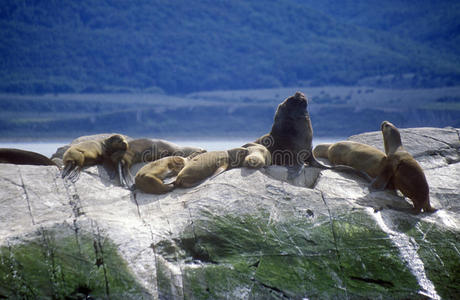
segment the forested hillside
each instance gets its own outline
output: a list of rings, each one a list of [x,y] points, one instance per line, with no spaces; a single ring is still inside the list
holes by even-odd
[[[205,90],[261,88],[300,85],[389,85],[411,87],[425,87],[458,85],[460,81],[460,55],[459,51],[460,13],[458,1],[321,1],[286,0],[282,1],[206,0],[186,1],[170,0],[102,1],[3,0],[0,9],[0,92],[21,93],[53,93],[134,92],[165,92],[169,94],[180,94]]]

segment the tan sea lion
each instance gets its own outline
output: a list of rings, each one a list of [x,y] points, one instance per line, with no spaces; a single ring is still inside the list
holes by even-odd
[[[182,170],[186,163],[194,157],[207,151],[203,150],[194,153],[187,157],[177,156],[170,156],[158,159],[145,165],[136,173],[135,180],[135,185],[131,187],[131,190],[135,189],[139,189],[144,192],[154,194],[162,194],[171,191],[174,187],[174,183],[165,184],[164,179],[171,177],[177,176],[180,171]]]
[[[155,161],[149,163],[142,167],[137,173],[135,177],[135,188],[139,189],[146,193],[157,194],[161,194],[166,193],[174,189],[174,185],[172,183],[168,184],[164,184],[163,180],[169,177],[176,176],[183,168],[187,160],[186,158],[179,156],[168,156]]]
[[[51,157],[51,160],[55,162],[58,166],[62,167],[63,165],[63,156],[65,152],[66,151],[73,145],[79,144],[79,143],[92,140],[95,141],[102,141],[118,133],[103,133],[101,134],[97,134],[81,136],[77,138],[74,139],[70,144],[59,147]],[[128,136],[121,134],[120,135],[122,136],[128,141],[132,140],[132,138]]]
[[[254,168],[262,168],[262,167],[271,165],[271,155],[267,148],[265,146],[255,143],[248,143],[246,144],[241,147],[246,148],[247,148],[249,152],[247,156],[245,158],[243,163],[243,167]]]
[[[130,172],[130,169],[134,164],[144,162],[151,162],[169,156],[177,156],[186,157],[195,152],[200,152],[204,151],[203,149],[194,147],[183,147],[167,141],[159,139],[148,139],[145,138],[141,139],[136,139],[128,142],[128,150],[115,152],[111,157],[113,163],[117,166],[121,185],[129,188],[133,182],[133,177]]]
[[[63,156],[63,161],[64,167],[61,174],[62,178],[67,178],[74,182],[78,179],[80,172],[83,167],[90,166],[102,163],[106,160],[110,160],[112,153],[119,151],[126,151],[128,147],[128,143],[123,136],[116,134],[108,138],[100,141],[98,140],[92,140],[86,141],[73,145],[68,149],[66,151]]]
[[[366,173],[372,178],[376,178],[381,173],[382,163],[386,158],[386,154],[374,147],[362,143],[347,141],[343,141],[330,144],[320,144],[315,147],[313,152],[316,157],[326,158],[334,165],[345,165]]]
[[[5,163],[23,165],[51,165],[58,166],[52,160],[45,156],[41,154],[35,152],[18,149],[12,148],[0,148],[0,163]]]
[[[270,152],[272,156],[272,164],[290,167],[288,176],[291,178],[296,177],[300,172],[305,163],[311,166],[323,169],[331,169],[353,173],[368,179],[367,175],[352,168],[347,166],[337,166],[329,167],[317,161],[312,152],[312,145],[313,131],[307,108],[308,101],[304,94],[297,91],[294,95],[289,97],[279,104],[275,113],[274,120],[270,133],[266,134],[254,142],[265,146]]]
[[[414,213],[418,214],[422,211],[429,212],[433,212],[437,210],[431,206],[429,196],[429,187],[423,170],[417,162],[403,147],[399,131],[391,122],[385,121],[381,123],[381,129],[384,141],[384,145],[387,158],[381,172],[372,185],[374,188],[383,189],[391,182],[395,189],[399,189],[403,195],[411,199],[414,206]]]
[[[177,177],[174,186],[179,187],[192,187],[197,185],[206,179],[217,175],[229,169],[240,167],[243,165],[245,157],[249,154],[249,150],[242,147],[240,147],[225,151],[213,151],[197,155],[197,156],[190,160],[180,172]]]

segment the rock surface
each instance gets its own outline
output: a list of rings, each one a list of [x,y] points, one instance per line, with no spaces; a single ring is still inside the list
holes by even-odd
[[[131,192],[118,186],[118,178],[112,178],[102,166],[87,168],[75,184],[63,181],[56,167],[0,165],[0,297],[19,298],[34,298],[47,297],[79,299],[84,297],[122,299],[349,299],[363,298],[426,299],[453,299],[460,294],[460,157],[459,129],[416,128],[401,130],[404,147],[422,164],[430,186],[431,204],[440,210],[432,214],[410,215],[411,202],[387,191],[369,193],[366,182],[348,174],[306,167],[300,176],[291,182],[287,182],[287,170],[283,167],[272,166],[263,170],[235,169],[224,173],[192,189],[178,189],[168,194],[158,196]],[[349,138],[383,148],[381,133],[373,132]]]

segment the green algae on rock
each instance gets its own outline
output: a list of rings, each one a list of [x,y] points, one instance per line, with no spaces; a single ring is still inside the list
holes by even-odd
[[[85,297],[121,299],[132,298],[136,295],[142,295],[142,289],[128,270],[125,262],[117,253],[116,246],[106,237],[88,234],[63,233],[55,230],[42,228],[38,233],[37,237],[27,242],[0,248],[0,296],[14,299],[34,299],[38,298],[69,299],[81,299]]]
[[[221,298],[229,295],[259,298],[273,293],[282,298],[318,297],[323,298],[361,297],[376,296],[384,294],[397,298],[421,298],[417,293],[419,289],[417,281],[407,268],[399,256],[398,250],[391,243],[386,234],[372,223],[372,219],[364,213],[358,212],[332,220],[332,226],[328,218],[312,220],[305,218],[295,218],[271,223],[269,217],[242,216],[216,216],[196,221],[184,231],[184,239],[175,239],[182,250],[177,253],[182,253],[184,297],[192,299],[208,299]],[[171,264],[181,263],[174,259]],[[157,250],[162,253],[161,245]]]

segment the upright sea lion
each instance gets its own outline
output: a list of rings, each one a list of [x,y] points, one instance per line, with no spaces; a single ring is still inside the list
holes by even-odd
[[[423,170],[417,162],[403,147],[400,134],[397,128],[391,122],[385,121],[381,123],[381,129],[384,141],[384,145],[387,158],[381,172],[371,186],[376,188],[383,189],[391,182],[395,189],[399,189],[404,195],[412,200],[414,207],[414,213],[418,214],[422,211],[429,212],[433,212],[437,210],[431,206],[429,196],[429,187]]]
[[[197,185],[207,178],[216,176],[225,171],[234,168],[240,167],[243,165],[245,157],[249,154],[249,150],[245,148],[240,147],[225,151],[213,151],[200,154],[189,161],[179,173],[173,185],[177,187],[192,187]]]
[[[35,152],[18,149],[10,148],[0,148],[0,163],[6,163],[22,165],[52,165],[57,166],[52,160],[45,156],[41,154]]]
[[[313,131],[307,108],[308,101],[304,94],[296,91],[295,95],[288,97],[278,106],[274,117],[274,121],[270,132],[256,140],[256,143],[264,145],[268,149],[272,156],[272,163],[277,165],[294,166],[301,166],[305,163],[309,163],[314,165],[319,164],[311,154]]]
[[[243,163],[243,167],[254,168],[262,168],[262,167],[271,165],[271,155],[267,148],[265,146],[255,143],[248,143],[246,144],[241,147],[246,148],[247,148],[249,152],[247,156],[245,158]]]
[[[342,141],[331,144],[320,144],[315,147],[313,152],[316,157],[326,158],[334,165],[345,165],[366,173],[372,178],[376,178],[381,173],[382,163],[386,158],[386,154],[372,146],[356,142],[346,141]]]
[[[93,140],[85,141],[71,146],[64,154],[63,158],[64,168],[61,174],[62,178],[68,178],[72,181],[76,181],[82,168],[84,167],[102,163],[105,160],[109,160],[112,154],[118,151],[126,151],[128,148],[128,143],[123,136],[116,134],[108,138],[101,141]]]
[[[323,169],[332,169],[340,171],[351,172],[368,179],[366,175],[348,166],[337,166],[329,167],[317,161],[312,153],[312,145],[313,131],[307,108],[308,101],[304,94],[296,91],[295,95],[289,97],[279,104],[275,113],[274,120],[270,133],[266,134],[255,141],[256,143],[264,145],[270,152],[272,156],[272,164],[278,165],[282,165],[295,168],[289,168],[289,177],[295,177],[296,173],[298,174],[305,163],[311,166]]]
[[[136,173],[135,180],[135,185],[130,188],[132,189],[137,188],[147,193],[156,194],[162,194],[171,191],[174,187],[174,183],[165,184],[164,179],[178,175],[188,161],[194,157],[206,151],[202,151],[196,152],[186,158],[181,156],[170,156],[158,159],[145,165]]]
[[[151,162],[169,156],[177,156],[186,157],[195,152],[200,152],[204,151],[203,149],[194,147],[183,147],[167,141],[158,139],[136,139],[129,142],[127,151],[120,151],[116,152],[111,156],[112,162],[116,164],[118,169],[121,186],[130,187],[133,182],[133,177],[130,172],[130,169],[134,164],[144,162]]]

